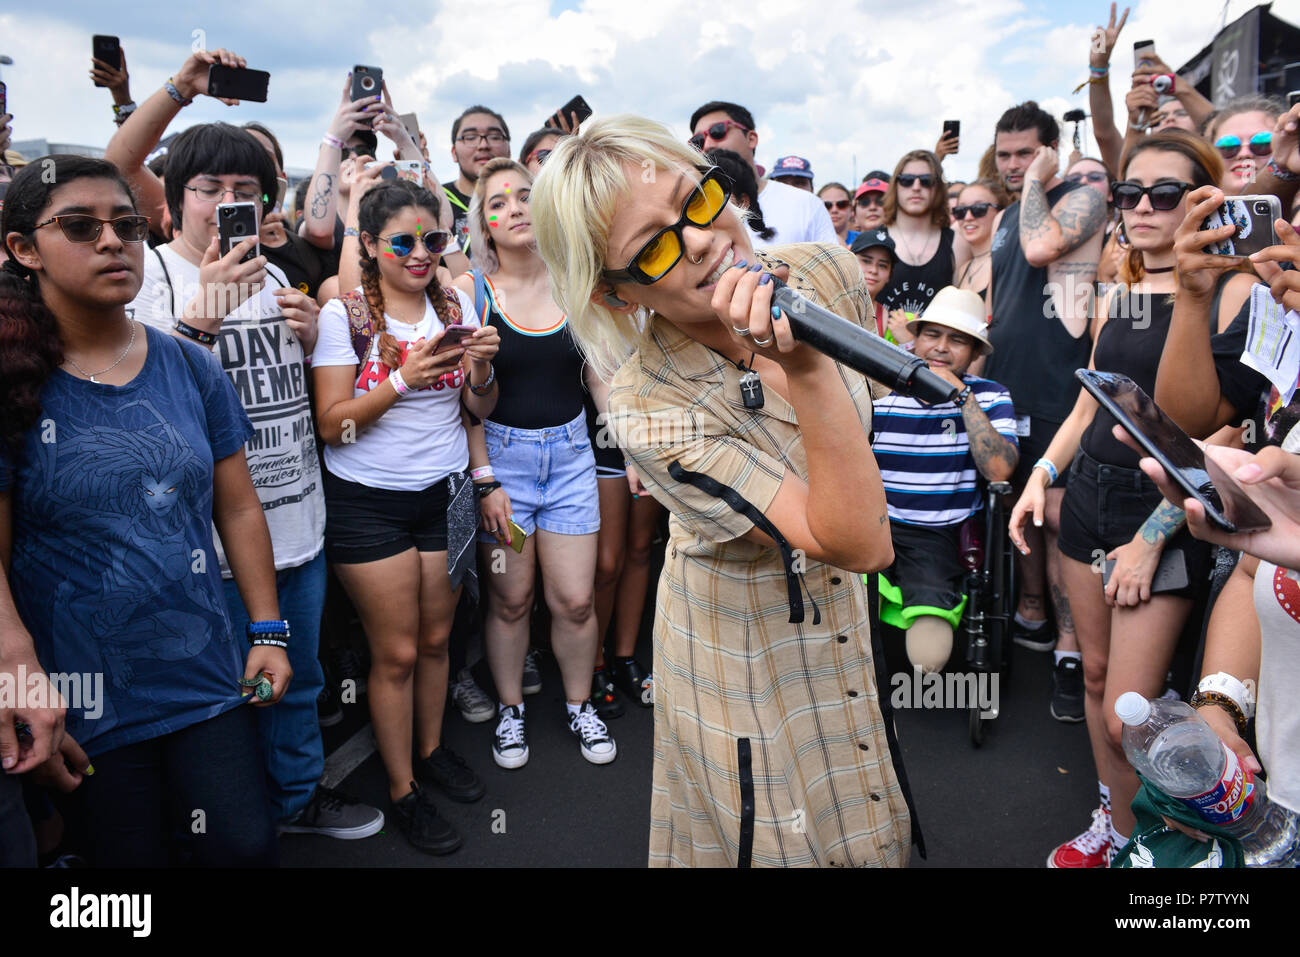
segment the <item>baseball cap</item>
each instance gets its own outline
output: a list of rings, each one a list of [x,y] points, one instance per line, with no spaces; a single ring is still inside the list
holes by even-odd
[[[866,193],[871,192],[881,192],[883,193],[888,191],[888,183],[880,179],[873,178],[862,183],[856,190],[854,196],[856,200]]]
[[[801,157],[792,155],[778,158],[774,165],[767,173],[769,178],[786,177],[797,177],[813,179],[813,173],[809,161]]]
[[[876,247],[887,249],[893,263],[897,264],[898,260],[895,249],[895,242],[885,229],[876,229],[860,232],[851,245],[849,250],[855,255]]]

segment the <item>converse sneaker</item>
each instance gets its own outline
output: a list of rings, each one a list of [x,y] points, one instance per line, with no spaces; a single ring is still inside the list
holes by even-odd
[[[416,848],[427,853],[438,855],[451,853],[461,847],[461,840],[450,823],[439,815],[429,791],[420,788],[416,782],[411,782],[412,792],[402,798],[392,802],[393,815],[406,838]]]
[[[493,746],[493,757],[497,765],[503,768],[512,769],[521,767],[527,763],[529,755],[522,704],[518,706],[503,706],[499,712],[499,719],[495,734]]]
[[[609,734],[606,726],[597,713],[591,701],[587,700],[577,712],[569,714],[569,729],[579,738],[582,756],[592,764],[606,764],[612,762],[617,756],[616,744]]]
[[[542,682],[539,665],[539,652],[535,649],[530,649],[525,658],[522,680],[522,692],[526,695],[533,695],[539,693],[542,688]]]
[[[643,670],[634,657],[614,659],[612,670],[613,680],[628,698],[647,708],[653,707],[653,676]]]
[[[1047,859],[1047,867],[1052,868],[1107,868],[1111,859],[1111,820],[1109,812],[1104,807],[1099,807],[1092,812],[1093,823],[1086,831],[1057,847]]]
[[[592,682],[591,699],[601,719],[609,719],[622,716],[625,710],[617,690],[611,681],[609,671],[603,667],[594,669]]]
[[[464,803],[472,803],[482,798],[486,792],[485,784],[461,757],[444,744],[435,750],[427,757],[416,761],[414,766],[415,774],[420,781],[436,785],[451,799]]]
[[[1052,677],[1052,693],[1049,711],[1056,720],[1069,723],[1083,722],[1085,718],[1084,705],[1084,682],[1081,658],[1072,656],[1063,658],[1055,665]]]
[[[490,720],[497,711],[492,702],[474,680],[468,668],[461,670],[451,688],[452,701],[467,722],[480,723]]]
[[[382,830],[385,822],[384,814],[380,810],[360,803],[322,785],[318,785],[306,807],[288,822],[280,826],[280,833],[294,833],[313,834],[345,840],[356,840],[371,836]]]

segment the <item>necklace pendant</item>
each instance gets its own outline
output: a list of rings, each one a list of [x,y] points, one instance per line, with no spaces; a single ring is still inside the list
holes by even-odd
[[[764,405],[764,398],[760,375],[751,369],[745,372],[739,379],[739,383],[745,408],[750,409],[761,409]]]
[[[98,379],[93,375],[89,376],[89,381],[93,383],[100,384]]]

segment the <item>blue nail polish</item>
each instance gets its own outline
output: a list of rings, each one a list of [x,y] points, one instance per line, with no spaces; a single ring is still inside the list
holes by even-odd
[[[762,270],[762,264],[757,262],[749,267],[749,271],[757,272]]]
[[[770,273],[763,273],[759,281],[759,285],[765,285],[771,281],[772,277]]]
[[[773,320],[777,320],[781,318],[782,314],[781,308],[778,306],[771,306],[771,317]]]
[[[747,265],[747,260],[742,259],[734,264],[734,268],[739,269],[744,269]]]

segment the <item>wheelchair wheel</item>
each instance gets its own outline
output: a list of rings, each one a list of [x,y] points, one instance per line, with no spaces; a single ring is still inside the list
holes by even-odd
[[[971,741],[973,746],[978,747],[982,746],[984,735],[984,720],[981,716],[981,710],[977,704],[969,709],[969,732]]]

